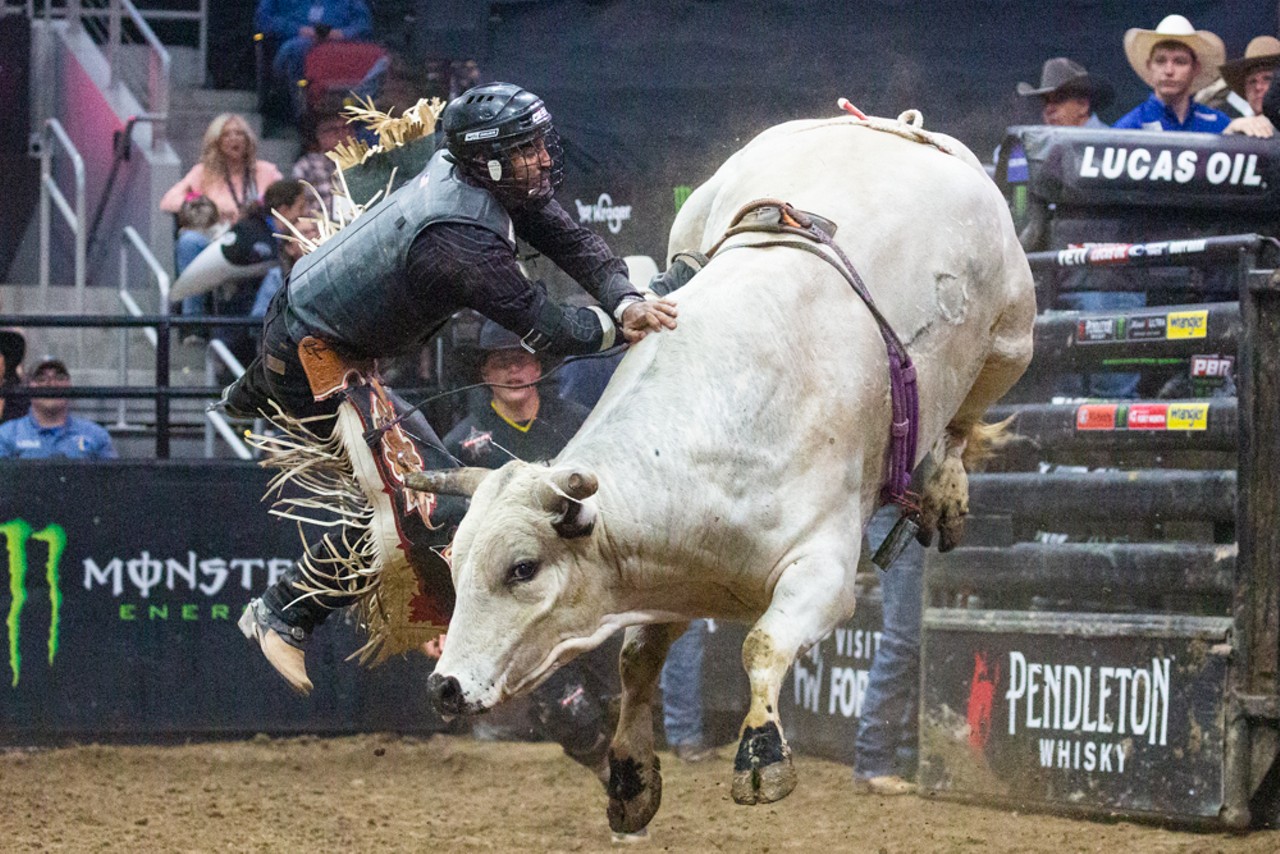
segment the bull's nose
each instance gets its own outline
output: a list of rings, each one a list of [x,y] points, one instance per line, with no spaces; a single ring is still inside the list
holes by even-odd
[[[433,673],[428,677],[427,688],[435,708],[439,713],[449,715],[457,715],[463,712],[463,694],[460,684],[456,678]]]

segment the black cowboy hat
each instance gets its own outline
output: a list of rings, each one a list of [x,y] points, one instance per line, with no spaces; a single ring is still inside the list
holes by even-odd
[[[6,360],[6,374],[12,374],[21,363],[25,356],[26,348],[26,338],[20,331],[13,329],[0,329],[0,351]]]
[[[1243,57],[1223,63],[1220,67],[1220,73],[1230,89],[1244,97],[1244,82],[1256,70],[1280,67],[1280,40],[1270,36],[1258,36],[1251,40],[1246,48]]]
[[[1112,85],[1105,79],[1089,74],[1083,66],[1065,57],[1056,57],[1048,60],[1043,64],[1039,88],[1024,82],[1019,82],[1016,87],[1017,94],[1024,97],[1041,96],[1061,92],[1078,92],[1089,99],[1091,109],[1095,111],[1107,108],[1114,100],[1115,94]]]

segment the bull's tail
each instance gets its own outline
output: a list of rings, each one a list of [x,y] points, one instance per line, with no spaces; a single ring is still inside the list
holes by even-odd
[[[1014,435],[1009,428],[1015,416],[1011,416],[997,423],[988,423],[978,420],[971,424],[963,434],[962,463],[966,471],[973,472],[978,465],[994,456],[998,451],[1013,441]]]

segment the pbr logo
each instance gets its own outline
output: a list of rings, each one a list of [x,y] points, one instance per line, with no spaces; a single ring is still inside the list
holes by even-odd
[[[21,674],[23,646],[21,617],[28,598],[27,586],[31,543],[42,543],[44,547],[44,570],[49,592],[49,623],[47,643],[48,664],[52,666],[58,650],[62,596],[60,582],[61,561],[67,542],[64,528],[54,523],[36,531],[24,519],[12,519],[0,526],[5,540],[8,560],[9,591],[11,598],[6,620],[10,670],[12,674],[11,687],[18,686]]]
[[[1194,355],[1191,360],[1191,376],[1195,378],[1202,378],[1206,379],[1215,378],[1223,379],[1232,376],[1234,357],[1218,355]]]

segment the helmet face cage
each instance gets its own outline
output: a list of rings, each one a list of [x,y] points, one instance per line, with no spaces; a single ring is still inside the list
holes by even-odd
[[[549,124],[532,133],[519,137],[475,146],[465,162],[467,173],[493,192],[505,206],[514,208],[540,206],[550,200],[563,179],[563,151],[557,132]]]

